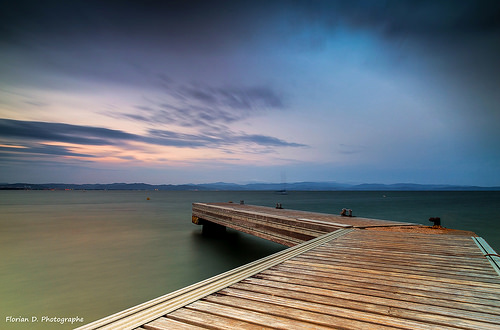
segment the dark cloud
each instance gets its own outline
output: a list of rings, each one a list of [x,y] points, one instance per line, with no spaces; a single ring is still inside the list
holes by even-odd
[[[245,51],[252,55],[255,51],[275,47],[295,51],[309,45],[321,44],[334,35],[339,27],[366,31],[398,44],[409,44],[423,51],[417,56],[430,57],[435,53],[458,66],[491,66],[500,54],[498,35],[500,28],[500,2],[495,0],[472,1],[436,0],[409,1],[405,0],[311,1],[53,1],[39,1],[19,0],[4,3],[0,15],[0,43],[17,45],[28,50],[22,56],[31,56],[30,60],[49,71],[53,70],[72,77],[143,86],[153,79],[165,88],[173,86],[171,78],[153,73],[158,71],[158,67],[181,66],[188,71],[213,65],[211,54],[225,57],[236,49]],[[248,109],[252,107],[257,95],[265,106],[280,107],[280,99],[257,90],[220,89],[194,85],[175,88],[170,92],[180,99],[188,98],[202,102]],[[470,41],[478,38],[487,39],[480,45],[470,45]],[[414,52],[414,48],[399,50],[403,55]],[[481,47],[483,51],[469,52],[473,47]],[[481,69],[479,80],[488,73]],[[11,60],[20,54],[15,52],[9,55]],[[464,71],[461,78],[469,73]]]
[[[60,123],[37,122],[31,121],[24,121],[5,119],[0,119],[0,135],[4,138],[8,138],[25,139],[37,141],[53,141],[78,144],[87,145],[112,145],[118,143],[115,141],[128,140],[136,140],[138,136],[121,131],[97,127],[73,125]]]
[[[149,135],[145,140],[148,142],[161,145],[183,147],[194,147],[192,148],[201,147],[215,147],[220,146],[223,142],[223,140],[219,138],[216,138],[204,135],[199,135],[179,133],[171,131],[165,130],[157,130],[153,129],[148,131]]]
[[[284,110],[284,102],[282,96],[272,88],[260,86],[246,87],[213,87],[203,83],[196,83],[188,85],[178,85],[168,78],[168,85],[164,87],[163,93],[171,97],[171,101],[160,101],[156,102],[149,100],[147,105],[138,105],[134,107],[140,113],[124,114],[112,113],[112,116],[122,116],[131,119],[156,124],[160,123],[173,124],[189,127],[218,127],[248,118],[262,113],[266,111]]]
[[[56,155],[89,156],[76,154],[64,147],[45,145],[46,141],[68,143],[84,145],[113,145],[126,146],[128,142],[135,141],[164,146],[185,147],[197,148],[202,147],[215,148],[226,147],[232,145],[252,143],[259,146],[270,147],[304,147],[304,145],[285,141],[274,137],[262,135],[252,135],[236,134],[230,131],[221,131],[208,133],[192,134],[179,133],[173,131],[152,129],[144,136],[127,133],[122,131],[90,126],[83,126],[55,123],[22,121],[5,119],[0,119],[0,137],[4,140],[11,139],[15,141],[27,142],[26,148],[3,148],[3,150]]]
[[[145,45],[157,44],[174,45],[180,51],[196,49],[207,51],[225,48],[225,44],[237,42],[244,43],[254,34],[250,27],[256,27],[259,23],[251,21],[257,15],[263,18],[268,9],[245,2],[223,1],[57,1],[40,1],[20,0],[3,4],[0,27],[1,39],[21,44],[28,39],[39,42],[51,44],[63,42],[73,44],[86,40],[104,44],[118,45],[133,40],[138,40]]]
[[[22,148],[0,147],[0,154],[2,154],[2,157],[19,158],[19,154],[36,154],[50,156],[65,156],[82,157],[93,158],[96,156],[92,155],[73,152],[67,148],[62,146],[46,145],[42,143],[38,144],[34,143],[29,143],[30,146],[26,146]]]
[[[333,30],[341,26],[348,26],[352,28],[366,30],[376,33],[380,33],[387,37],[405,37],[427,39],[459,38],[496,33],[500,30],[500,3],[495,0],[484,0],[480,1],[472,0],[457,1],[453,0],[422,0],[418,1],[404,0],[391,0],[379,1],[375,0],[339,1],[288,1],[276,2],[285,9],[287,2],[293,9],[286,11],[288,22],[293,24],[298,29],[319,26],[327,30]]]
[[[184,100],[192,100],[197,101],[208,106],[217,107],[225,107],[237,110],[256,110],[264,108],[283,108],[283,102],[276,92],[268,88],[262,87],[238,88],[234,87],[222,88],[214,88],[206,85],[198,84],[194,84],[189,86],[183,86],[177,89],[174,95],[179,96]]]
[[[222,147],[241,144],[245,145],[254,144],[259,146],[272,147],[306,147],[306,145],[297,143],[289,142],[274,137],[263,135],[255,135],[239,134],[229,131],[210,131],[206,133],[194,134],[185,134],[164,130],[150,130],[149,133],[151,137],[146,139],[152,143],[178,146],[201,147]]]
[[[277,146],[284,147],[282,146],[291,147],[305,147],[307,146],[303,144],[293,143],[287,142],[277,138],[269,136],[263,135],[257,135],[253,134],[255,135],[246,135],[236,136],[235,139],[239,141],[248,143],[249,142],[254,143],[260,145],[273,146]]]
[[[319,27],[329,31],[345,25],[382,34],[388,37],[406,37],[424,39],[446,39],[497,33],[500,27],[500,2],[493,0],[423,0],[419,1],[399,0],[378,1],[374,0],[343,1],[339,0],[309,1],[220,1],[41,1],[20,0],[3,3],[0,17],[0,41],[28,45],[67,47],[90,43],[104,49],[118,49],[130,43],[137,48],[160,50],[182,54],[194,52],[221,52],[251,44],[265,37],[283,44],[297,42],[296,36],[304,29]],[[318,38],[318,33],[309,35],[313,40]]]

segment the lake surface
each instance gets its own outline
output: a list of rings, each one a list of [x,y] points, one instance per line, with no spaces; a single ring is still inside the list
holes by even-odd
[[[114,313],[284,249],[283,246],[231,230],[225,239],[208,238],[201,235],[201,227],[191,224],[191,202],[225,202],[230,201],[274,207],[280,201],[284,208],[338,214],[342,208],[350,208],[356,216],[390,220],[414,222],[430,225],[428,217],[441,217],[443,227],[474,231],[488,242],[496,251],[500,251],[500,192],[290,192],[286,195],[270,192],[183,192],[161,191],[0,191],[0,328],[17,329],[70,329]],[[57,324],[57,318],[83,318],[83,322]],[[37,317],[38,322],[6,322],[8,317],[30,319]],[[40,322],[43,316],[53,318],[51,322]]]

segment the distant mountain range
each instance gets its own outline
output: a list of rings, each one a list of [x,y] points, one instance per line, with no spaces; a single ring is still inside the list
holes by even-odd
[[[281,183],[260,183],[240,184],[217,182],[216,183],[200,184],[186,184],[174,185],[170,184],[154,185],[142,183],[123,183],[101,184],[72,184],[54,183],[40,184],[18,183],[12,184],[4,183],[0,183],[0,190],[157,190],[180,191],[285,191],[389,191],[500,191],[500,187],[491,187],[448,185],[420,184],[405,183],[389,184],[348,184],[333,182],[298,182],[285,184]]]

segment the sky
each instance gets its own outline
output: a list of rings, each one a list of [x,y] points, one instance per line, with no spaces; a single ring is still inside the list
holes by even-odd
[[[403,1],[258,1],[1,1],[0,20],[0,182],[11,183],[86,183],[141,182],[153,184],[330,181],[346,183],[407,183],[500,186],[500,1]]]

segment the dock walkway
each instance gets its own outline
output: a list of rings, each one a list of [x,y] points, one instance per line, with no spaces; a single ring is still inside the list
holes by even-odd
[[[230,203],[192,203],[192,223],[209,226],[215,224],[233,229],[288,246],[292,246],[341,228],[360,228],[394,226],[410,226],[415,224],[411,223],[372,219],[357,217],[352,217],[295,210],[279,209],[260,206]]]
[[[261,329],[266,328],[299,329],[351,328],[462,329],[500,329],[500,259],[482,238],[468,232],[430,228],[407,223],[368,219],[232,204],[193,204],[193,222],[201,224],[211,221],[233,228],[279,240],[293,246],[283,251],[89,324],[79,329],[115,328],[144,329]],[[245,224],[245,214],[252,220]],[[274,216],[279,227],[272,224]]]

